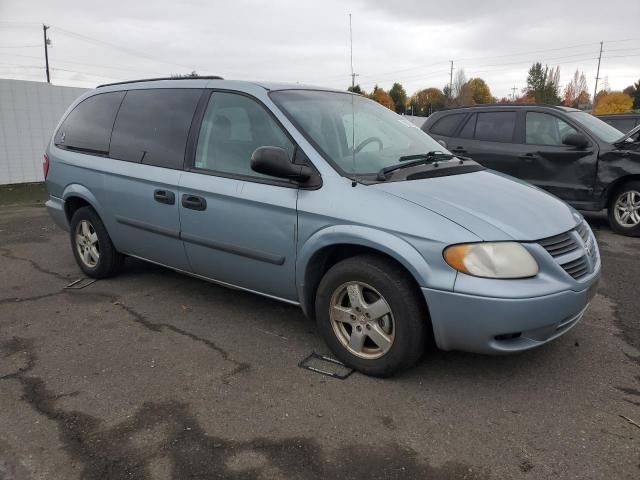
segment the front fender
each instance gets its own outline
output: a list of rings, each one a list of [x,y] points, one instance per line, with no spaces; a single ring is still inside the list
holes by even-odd
[[[421,287],[429,285],[428,278],[432,277],[432,268],[416,248],[399,236],[382,230],[362,226],[348,225],[337,225],[324,228],[316,232],[306,240],[298,252],[296,263],[296,269],[297,275],[296,286],[301,305],[306,314],[310,314],[311,299],[314,292],[308,291],[311,286],[306,283],[308,269],[312,263],[314,256],[326,248],[336,245],[355,245],[369,248],[385,254],[393,258],[405,267]],[[453,276],[451,282],[453,285]]]

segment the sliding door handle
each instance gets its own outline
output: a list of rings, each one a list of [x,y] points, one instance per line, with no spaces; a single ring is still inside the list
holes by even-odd
[[[185,208],[194,210],[201,211],[205,210],[207,204],[205,198],[199,196],[193,195],[184,194],[182,197],[182,206]]]

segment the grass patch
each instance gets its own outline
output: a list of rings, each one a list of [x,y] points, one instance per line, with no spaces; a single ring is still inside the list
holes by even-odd
[[[0,185],[0,205],[23,204],[33,204],[42,203],[46,200],[48,196],[44,182],[38,182],[36,183],[15,184],[7,185]]]

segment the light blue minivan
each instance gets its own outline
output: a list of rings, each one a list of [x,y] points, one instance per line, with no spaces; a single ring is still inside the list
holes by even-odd
[[[369,99],[352,93],[295,85],[233,81],[211,78],[146,80],[101,86],[78,99],[63,117],[45,153],[44,170],[50,197],[46,204],[53,219],[69,232],[73,253],[84,274],[101,279],[118,272],[126,256],[143,259],[184,273],[300,306],[307,315],[315,318],[326,342],[338,359],[363,373],[385,377],[414,364],[431,342],[441,349],[489,353],[522,352],[557,338],[579,322],[594,295],[600,274],[600,256],[592,231],[579,213],[553,196],[520,181],[487,170],[470,159],[454,156],[413,124]]]

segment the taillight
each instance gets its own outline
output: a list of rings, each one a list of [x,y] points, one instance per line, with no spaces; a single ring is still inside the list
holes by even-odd
[[[47,154],[45,153],[43,158],[43,162],[42,166],[43,170],[44,178],[46,180],[48,174],[49,168],[49,158]]]

